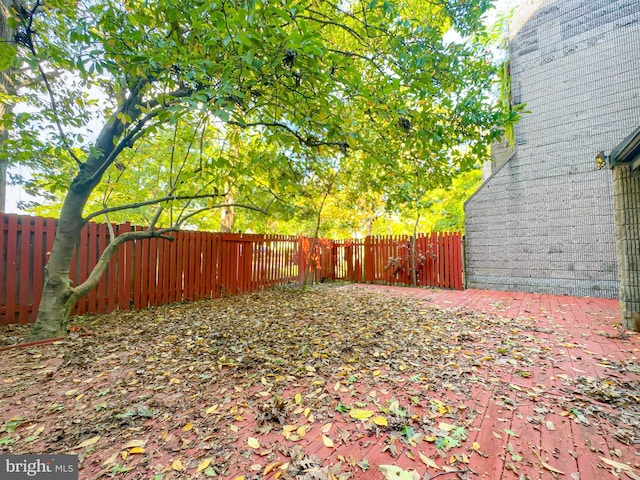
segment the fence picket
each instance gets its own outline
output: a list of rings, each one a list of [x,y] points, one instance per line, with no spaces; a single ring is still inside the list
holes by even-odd
[[[123,244],[112,257],[102,278],[90,294],[80,300],[74,310],[75,314],[105,312],[217,297],[256,291],[308,277],[323,281],[341,280],[404,285],[412,285],[411,238],[402,234],[334,241],[319,238],[315,243],[311,268],[307,264],[312,238],[277,235],[233,234],[182,231],[174,234],[175,241],[171,242],[161,239],[136,240]],[[56,228],[56,220],[0,213],[0,324],[35,321],[44,280],[44,266],[52,249]],[[462,236],[458,233],[418,235],[415,241],[417,254],[425,257],[416,265],[418,285],[462,289]],[[110,240],[108,225],[90,223],[82,231],[70,268],[70,276],[75,285],[85,281]],[[144,229],[126,223],[112,226],[116,235]]]

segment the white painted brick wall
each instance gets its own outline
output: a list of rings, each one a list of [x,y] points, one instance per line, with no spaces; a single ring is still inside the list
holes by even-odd
[[[595,157],[599,150],[610,151],[640,124],[640,0],[530,0],[517,13],[510,26],[512,87],[515,102],[523,102],[531,112],[516,127],[517,154],[490,177],[466,205],[466,278],[468,287],[617,298],[618,287],[611,170],[596,170]]]

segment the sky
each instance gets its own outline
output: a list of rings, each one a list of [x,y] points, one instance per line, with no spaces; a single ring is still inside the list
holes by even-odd
[[[19,202],[33,200],[33,197],[29,196],[20,186],[7,185],[6,212],[9,213],[26,213],[18,208]],[[495,18],[497,12],[503,12],[514,6],[520,5],[527,0],[496,0],[494,4],[495,5],[495,9],[487,15],[487,21],[492,23]],[[11,168],[11,172],[15,174],[28,174],[28,168],[18,165]]]

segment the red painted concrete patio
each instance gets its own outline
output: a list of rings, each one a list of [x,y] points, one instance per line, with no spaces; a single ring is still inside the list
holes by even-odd
[[[268,376],[245,388],[238,374],[235,381],[214,383],[210,390],[179,394],[175,402],[197,397],[198,406],[191,411],[175,411],[169,422],[155,418],[128,432],[129,439],[144,438],[143,455],[134,449],[142,443],[106,440],[106,433],[97,441],[98,453],[82,455],[80,477],[155,478],[206,478],[207,468],[218,466],[216,479],[383,479],[389,465],[401,468],[393,479],[552,479],[591,480],[623,478],[640,479],[640,335],[620,329],[617,300],[477,290],[453,291],[350,284],[333,290],[355,296],[367,292],[378,298],[405,298],[425,309],[431,306],[458,312],[481,312],[487,315],[487,325],[501,328],[502,338],[484,337],[482,328],[454,333],[446,347],[456,352],[461,361],[474,358],[467,369],[450,360],[434,368],[443,374],[431,379],[411,374],[412,363],[362,372],[352,380],[348,370],[322,374],[311,369],[287,380]],[[19,415],[31,417],[34,427],[44,415],[28,403],[37,392],[18,395],[0,394],[2,424]],[[0,382],[17,382],[11,375],[11,366],[35,355],[52,356],[49,365],[55,365],[55,346],[45,346],[27,353],[18,349],[3,352]],[[286,406],[287,420],[266,428],[257,419],[271,413],[258,407],[266,398],[280,398]],[[137,386],[127,389],[123,379],[132,378],[122,368],[96,376],[121,378],[122,395],[132,395]],[[96,379],[64,378],[57,380],[61,392]],[[70,403],[69,390],[66,394],[38,399],[42,402]],[[34,444],[33,451],[51,452],[52,443]],[[113,471],[114,459],[131,470]],[[295,463],[300,473],[292,477],[286,468]],[[101,387],[91,386],[86,395],[94,395]],[[0,453],[16,453],[24,447],[8,451],[0,446]],[[76,447],[66,451],[79,454],[85,449]]]
[[[348,440],[336,448],[329,448],[323,443],[322,425],[313,425],[298,444],[306,454],[323,459],[323,466],[335,465],[336,479],[347,464],[352,466],[350,479],[383,479],[383,475],[375,466],[394,465],[408,471],[415,471],[422,480],[439,476],[446,478],[513,479],[537,479],[570,478],[574,480],[595,480],[626,477],[633,479],[640,478],[640,431],[634,430],[634,445],[624,445],[613,436],[615,426],[602,419],[599,423],[582,417],[581,412],[565,410],[560,406],[566,393],[562,380],[588,375],[607,383],[610,378],[635,382],[637,390],[640,377],[640,336],[618,328],[618,300],[468,289],[463,291],[420,289],[386,286],[359,285],[347,287],[393,295],[419,298],[442,309],[465,309],[499,315],[507,319],[531,319],[537,328],[534,335],[548,339],[554,360],[553,365],[535,366],[530,377],[496,375],[491,389],[480,387],[461,395],[446,388],[432,392],[446,405],[475,417],[464,453],[454,452],[434,461],[438,469],[432,468],[434,463],[421,461],[421,453],[433,458],[433,451],[405,443],[393,436],[371,436],[355,422],[333,422],[331,433],[340,428],[347,432]],[[397,398],[401,405],[411,403],[409,397],[418,390],[405,379],[397,379],[385,392],[359,391],[342,393],[341,402],[346,404],[365,399],[375,393],[381,405],[386,398]],[[256,437],[265,445],[282,443],[280,431],[263,438],[254,433],[255,424],[246,423],[241,431],[245,434],[235,443],[240,458],[250,436]],[[251,462],[241,462],[229,479],[251,476]],[[620,362],[633,364],[635,375],[620,374],[610,368]],[[366,458],[370,469],[363,471],[356,463]],[[585,404],[593,403],[608,409],[606,404],[585,397]],[[387,445],[396,445],[395,458],[391,452]],[[640,398],[629,398],[630,402],[640,405]],[[316,478],[335,478],[327,475],[323,472]],[[442,424],[453,415],[444,414]],[[271,465],[287,462],[287,458],[283,458]],[[414,415],[423,413],[417,407]],[[550,409],[547,400],[555,405]]]

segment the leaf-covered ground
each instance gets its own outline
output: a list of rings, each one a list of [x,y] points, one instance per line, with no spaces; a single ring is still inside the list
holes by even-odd
[[[513,318],[458,309],[444,310],[433,307],[427,297],[401,296],[359,286],[322,286],[302,291],[283,289],[214,301],[91,317],[80,322],[95,335],[72,338],[58,344],[2,351],[0,370],[0,453],[78,453],[82,478],[274,478],[306,480],[360,478],[490,478],[640,478],[640,368],[637,335],[575,329],[556,320],[533,315]],[[20,341],[23,329],[6,329],[0,343]],[[605,341],[621,345],[614,354],[594,349]]]

